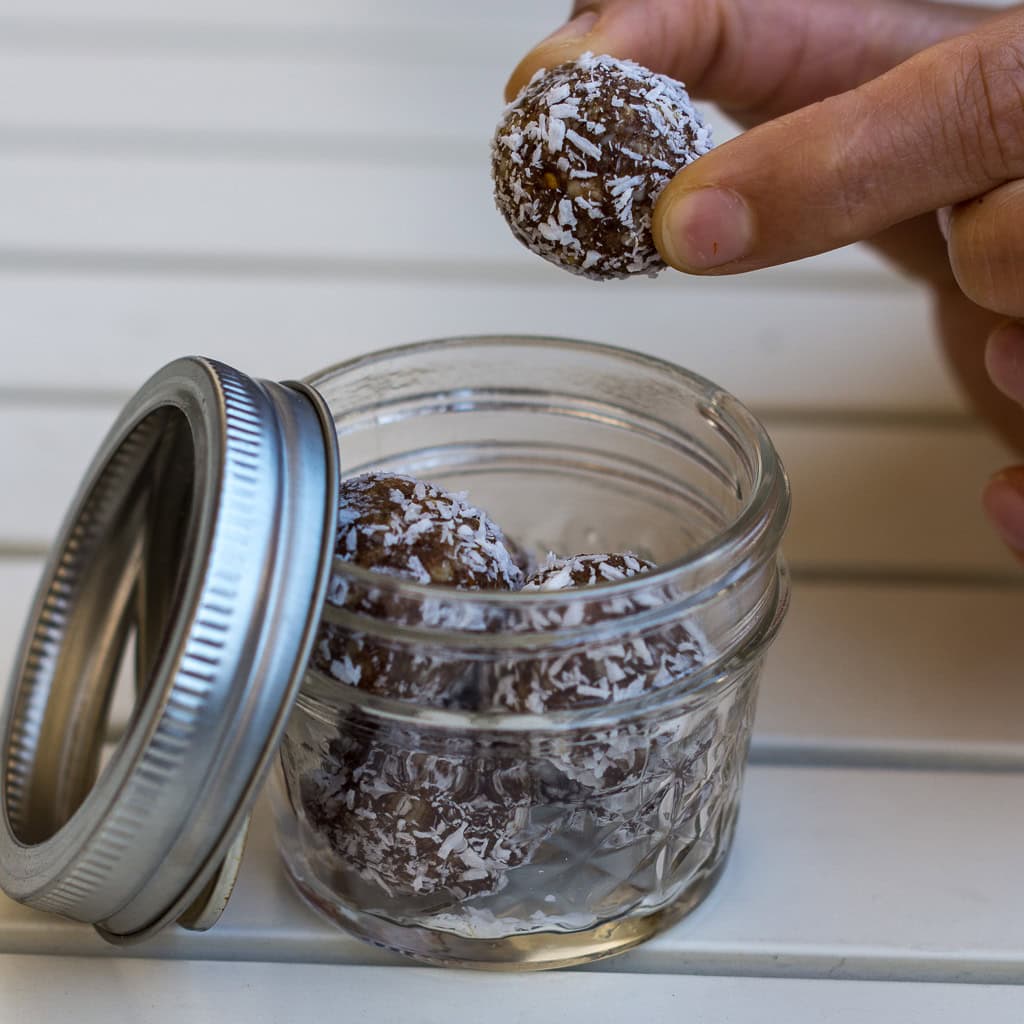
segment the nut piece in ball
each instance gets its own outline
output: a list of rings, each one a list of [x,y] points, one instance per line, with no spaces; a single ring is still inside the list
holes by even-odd
[[[655,275],[663,266],[650,230],[654,203],[674,173],[711,149],[711,135],[679,82],[629,61],[586,53],[578,59],[538,73],[505,110],[492,143],[492,171],[496,204],[520,242],[547,260],[574,273],[595,279],[621,278],[636,274]]]

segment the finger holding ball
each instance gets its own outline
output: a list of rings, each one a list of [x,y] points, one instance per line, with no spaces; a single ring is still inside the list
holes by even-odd
[[[491,146],[495,201],[518,240],[543,258],[576,274],[599,280],[642,274],[654,276],[664,267],[650,231],[654,203],[675,173],[711,149],[711,135],[681,83],[626,60],[590,54],[536,74],[504,112]]]

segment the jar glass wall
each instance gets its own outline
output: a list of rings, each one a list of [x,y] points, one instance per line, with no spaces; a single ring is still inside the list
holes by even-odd
[[[372,671],[420,683],[424,701],[389,700],[310,668],[288,727],[273,787],[280,847],[289,874],[304,897],[320,911],[370,941],[436,962],[499,967],[541,967],[580,962],[620,951],[662,929],[697,904],[720,873],[731,842],[763,655],[784,614],[788,589],[778,550],[789,507],[786,479],[767,435],[740,403],[713,385],[667,364],[615,349],[547,339],[483,338],[407,346],[340,365],[311,380],[335,413],[344,477],[376,469],[396,470],[469,495],[529,554],[631,551],[658,564],[658,571],[574,591],[509,593],[426,586],[336,560],[321,632],[356,642]],[[575,673],[593,699],[565,708],[531,704],[534,683],[555,671]],[[603,699],[627,649],[659,669],[629,682],[614,701]],[[495,694],[526,695],[509,712]]]

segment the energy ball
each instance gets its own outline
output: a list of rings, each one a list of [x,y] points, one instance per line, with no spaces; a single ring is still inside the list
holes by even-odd
[[[382,575],[470,590],[512,590],[520,588],[525,574],[513,559],[500,528],[483,511],[470,505],[464,497],[406,476],[390,473],[370,473],[344,480],[340,488],[336,556]],[[324,622],[315,641],[311,661],[314,667],[342,682],[379,695],[439,706],[472,706],[474,679],[466,679],[465,667],[423,649],[355,630],[343,629]],[[386,590],[334,576],[329,583],[327,599],[331,604],[363,616],[411,626],[421,624],[409,617],[423,614],[416,602],[402,604]]]
[[[664,265],[654,245],[651,227],[654,202],[676,172],[711,149],[711,132],[692,105],[683,84],[629,61],[586,53],[578,59],[537,73],[504,112],[492,142],[492,171],[496,204],[519,240],[538,255],[572,272],[593,279],[623,278],[635,274],[656,275]]]
[[[477,710],[481,700],[479,683],[471,665],[460,663],[440,653],[414,648],[397,641],[386,641],[379,637],[354,630],[343,630],[325,623],[318,634],[311,661],[316,668],[339,682],[375,695],[413,702],[418,705],[463,710]]]
[[[675,623],[638,635],[601,642],[591,641],[566,653],[537,659],[528,658],[512,663],[500,676],[492,696],[496,706],[507,710],[538,713],[612,703],[635,697],[679,679],[704,663],[706,653],[702,641],[686,626]],[[652,571],[656,565],[632,553],[586,554],[565,558],[550,556],[544,564],[526,579],[522,592],[565,591],[619,581]],[[638,613],[642,608],[627,595],[582,601],[571,614],[578,617],[577,625],[589,625]]]
[[[679,622],[620,639],[589,641],[558,655],[518,659],[502,668],[490,695],[493,706],[507,711],[541,713],[607,705],[638,697],[674,682],[700,667],[708,657],[703,639]],[[546,783],[546,795],[553,803],[566,806],[580,805],[603,824],[611,822],[629,831],[649,777],[665,760],[665,752],[676,739],[661,725],[644,720],[609,727],[583,728],[565,733],[544,752],[553,775]],[[523,591],[564,592],[627,579],[655,570],[656,565],[631,553],[577,555],[569,558],[550,557],[526,581]],[[564,612],[579,625],[590,626],[635,614],[649,606],[649,597],[643,603],[626,595],[604,598],[596,596]]]
[[[532,824],[529,769],[518,762],[498,763],[471,750],[429,751],[414,730],[396,726],[362,731],[351,721],[344,732],[329,743],[319,770],[304,778],[301,798],[309,823],[325,838],[345,866],[392,897],[432,897],[432,906],[501,890],[507,882],[506,872],[528,861],[551,827]]]
[[[500,528],[481,510],[469,504],[463,495],[453,494],[431,484],[402,475],[387,473],[368,473],[343,481],[340,490],[336,549],[338,557],[368,569],[429,584],[445,584],[465,589],[517,589],[522,583],[522,571],[513,561]]]

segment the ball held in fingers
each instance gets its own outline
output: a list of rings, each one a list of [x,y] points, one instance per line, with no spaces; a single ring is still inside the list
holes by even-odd
[[[589,54],[536,75],[502,115],[491,149],[496,204],[518,239],[535,253],[573,273],[595,279],[621,278],[636,274],[654,275],[664,267],[650,231],[654,203],[675,173],[711,149],[711,132],[692,105],[682,84],[629,61]]]

